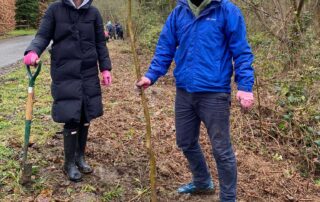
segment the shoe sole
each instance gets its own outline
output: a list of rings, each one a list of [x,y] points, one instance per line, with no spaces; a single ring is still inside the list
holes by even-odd
[[[80,169],[79,168],[78,166],[79,171],[83,174],[87,174],[86,175],[94,173],[93,172],[93,170],[89,172],[86,172]]]

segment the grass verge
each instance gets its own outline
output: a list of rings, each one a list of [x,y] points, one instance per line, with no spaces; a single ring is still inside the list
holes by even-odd
[[[20,171],[19,158],[23,142],[25,118],[25,108],[27,96],[28,78],[25,69],[22,65],[20,68],[6,75],[0,77],[0,198],[2,198],[1,193],[7,193],[20,194],[23,192],[23,188],[19,184],[19,175]],[[35,89],[35,99],[33,115],[33,121],[31,131],[31,142],[41,145],[60,128],[60,127],[51,120],[51,105],[52,99],[50,93],[50,69],[48,63],[44,62],[43,68],[36,82]],[[48,61],[48,55],[43,55],[43,61]],[[35,184],[36,188],[39,185]]]
[[[31,35],[35,35],[36,34],[36,30],[34,29],[20,29],[18,30],[14,30],[2,36],[0,36],[0,40],[3,39],[11,38],[21,36]]]

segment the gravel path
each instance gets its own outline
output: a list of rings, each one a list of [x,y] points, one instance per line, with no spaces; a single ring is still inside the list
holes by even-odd
[[[34,36],[30,35],[32,36],[24,36],[18,37],[2,40],[0,40],[0,75],[6,72],[7,72],[9,66],[16,63],[17,62],[23,58],[23,54],[25,50],[31,41],[34,37]]]

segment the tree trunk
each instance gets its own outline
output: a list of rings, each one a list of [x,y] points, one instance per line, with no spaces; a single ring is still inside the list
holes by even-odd
[[[298,2],[295,0],[291,0],[291,4],[294,9],[293,14],[292,12],[293,17],[290,34],[288,48],[289,53],[290,57],[290,61],[289,63],[283,71],[287,71],[293,68],[298,68],[296,67],[300,66],[301,61],[300,54],[301,45],[302,41],[301,41],[303,33],[306,31],[303,27],[301,16],[306,0],[299,0]]]
[[[156,202],[157,200],[156,185],[156,160],[155,155],[153,151],[153,148],[151,138],[151,122],[150,117],[147,100],[145,93],[143,88],[141,88],[141,102],[143,107],[146,124],[146,148],[149,155],[150,171],[150,182],[151,196],[150,201],[152,202]],[[131,44],[131,48],[133,56],[137,80],[138,80],[142,77],[141,73],[140,64],[136,48],[136,41],[135,34],[133,30],[132,15],[132,0],[128,0],[128,28]]]
[[[316,22],[315,24],[318,36],[320,37],[320,0],[317,0],[315,12],[316,13],[315,16],[316,14],[315,18],[316,16],[315,22]]]

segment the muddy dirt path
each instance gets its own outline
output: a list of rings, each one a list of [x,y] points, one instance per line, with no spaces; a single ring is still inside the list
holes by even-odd
[[[89,142],[87,150],[88,160],[95,170],[93,174],[85,177],[83,182],[76,184],[67,181],[61,171],[63,160],[62,137],[58,135],[54,136],[47,144],[39,149],[39,155],[48,161],[41,167],[39,175],[47,177],[45,184],[49,191],[51,199],[63,201],[122,201],[126,202],[133,201],[148,201],[148,160],[144,146],[144,120],[139,97],[134,90],[135,77],[128,45],[122,42],[110,42],[109,47],[113,64],[113,84],[111,88],[103,89],[105,115],[91,123]],[[175,191],[178,186],[189,181],[191,176],[188,171],[186,161],[177,147],[175,143],[174,114],[173,107],[175,91],[173,77],[169,75],[159,81],[157,85],[147,91],[152,119],[152,123],[154,147],[157,159],[159,201],[194,201],[205,202],[218,201],[218,189],[215,195],[207,196],[179,196]],[[289,162],[272,160],[261,156],[249,150],[245,150],[242,144],[251,144],[237,142],[237,134],[233,134],[238,162],[239,175],[238,197],[239,201],[320,201],[320,190],[309,181],[302,178]],[[211,154],[210,144],[202,127],[201,142],[214,178],[217,185],[217,174]],[[147,67],[151,56],[140,55],[143,67]],[[37,196],[29,196],[30,200],[46,196],[46,191]],[[232,128],[237,127],[237,116],[232,121]]]

